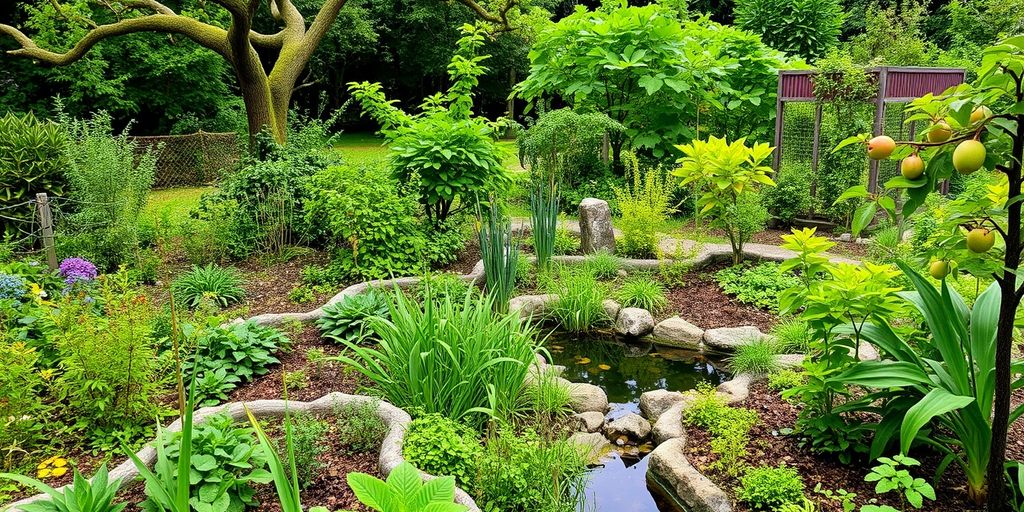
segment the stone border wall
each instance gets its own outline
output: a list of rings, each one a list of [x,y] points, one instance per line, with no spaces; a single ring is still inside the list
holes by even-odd
[[[276,400],[258,400],[246,402],[234,402],[200,409],[194,412],[194,424],[199,424],[214,415],[224,412],[237,421],[247,422],[246,407],[258,418],[282,418],[286,413],[330,413],[337,405],[377,403],[377,416],[387,423],[388,430],[379,452],[378,467],[382,475],[387,476],[392,470],[405,461],[402,455],[402,446],[406,429],[411,421],[410,415],[403,410],[387,402],[371,397],[333,392],[311,402]],[[140,483],[138,470],[130,459],[110,471],[110,480],[121,478],[121,490]],[[466,506],[473,512],[480,511],[473,499],[462,489],[456,488],[456,502]],[[156,461],[156,451],[150,444],[135,454],[151,468]],[[19,512],[18,506],[48,497],[44,493],[10,504],[6,510],[10,512]],[[182,425],[180,418],[164,429],[168,431],[180,431]],[[424,480],[432,480],[434,476],[421,472]]]

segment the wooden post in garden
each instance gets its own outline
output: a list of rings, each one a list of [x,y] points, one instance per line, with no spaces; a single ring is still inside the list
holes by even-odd
[[[48,197],[46,193],[38,193],[36,196],[37,209],[41,227],[40,231],[43,242],[48,264],[51,270],[56,270],[58,267],[55,249],[52,219],[52,212],[48,201]]]

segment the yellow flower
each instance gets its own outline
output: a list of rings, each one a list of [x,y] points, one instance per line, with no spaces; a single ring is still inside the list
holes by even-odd
[[[40,376],[45,380],[50,380],[54,377],[55,373],[55,369],[45,369],[40,372]]]
[[[60,468],[64,467],[67,465],[67,461],[65,458],[59,457],[55,457],[52,462],[53,466]]]
[[[50,476],[52,470],[48,469],[40,469],[37,473],[37,478],[44,478]]]
[[[51,471],[51,476],[55,477],[59,477],[62,476],[67,473],[67,467],[57,467]]]

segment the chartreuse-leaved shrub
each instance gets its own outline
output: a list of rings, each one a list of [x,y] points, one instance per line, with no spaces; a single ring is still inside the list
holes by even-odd
[[[212,512],[228,512],[258,506],[254,484],[265,484],[272,480],[271,474],[265,469],[266,461],[258,447],[258,441],[252,428],[243,424],[238,424],[227,414],[218,414],[209,417],[194,427],[191,446],[190,499],[195,510],[208,510]],[[166,455],[171,463],[176,465],[181,449],[181,432],[164,431]],[[141,506],[145,510],[158,510],[156,503],[148,501]]]
[[[332,268],[347,279],[375,279],[414,275],[421,271],[426,239],[415,216],[418,206],[415,190],[396,182],[385,169],[371,165],[356,167],[343,165],[328,168],[314,175],[310,182],[312,196],[306,208],[306,220],[324,233],[328,245],[333,251]]]
[[[389,311],[387,293],[376,289],[371,288],[360,294],[347,296],[338,301],[323,308],[323,316],[315,322],[322,335],[327,339],[338,342],[342,340],[359,343],[375,335],[368,321],[373,317],[379,316],[386,317]]]
[[[536,345],[531,327],[520,319],[518,313],[493,314],[491,297],[467,295],[460,302],[449,298],[442,301],[426,300],[421,304],[397,290],[389,306],[389,318],[375,317],[369,321],[380,340],[375,348],[341,340],[350,352],[337,357],[371,380],[386,399],[396,406],[421,410],[425,413],[437,413],[478,425],[491,416],[503,416],[509,414],[522,390],[529,365],[533,362]]]
[[[706,429],[711,436],[711,452],[718,457],[708,467],[713,470],[721,472],[730,477],[738,477],[743,468],[742,459],[746,456],[749,440],[749,432],[758,420],[757,412],[749,409],[729,406],[725,399],[719,395],[714,387],[703,383],[697,386],[695,402],[684,412],[683,423]]]
[[[401,110],[386,98],[379,83],[349,83],[350,91],[366,113],[382,126],[381,132],[390,143],[388,162],[394,177],[402,182],[416,181],[419,187],[417,195],[423,204],[428,219],[434,222],[444,222],[459,206],[469,204],[508,184],[509,180],[502,163],[501,151],[495,140],[497,126],[473,114],[473,89],[487,69],[482,63],[489,57],[476,55],[486,39],[486,29],[482,26],[464,25],[457,49],[448,67],[452,84],[448,91],[429,97],[424,101],[419,114],[410,114]]]
[[[455,495],[455,480],[451,477],[441,477],[430,481],[424,482],[417,468],[406,461],[394,469],[385,481],[363,473],[348,473],[347,482],[360,502],[377,512],[390,512],[398,510],[412,512],[464,512],[468,507],[453,502]],[[310,512],[328,512],[324,507],[313,507]]]
[[[666,219],[671,211],[670,201],[672,193],[676,186],[672,177],[659,168],[641,170],[635,156],[626,155],[627,173],[627,185],[615,189],[616,202],[621,213],[619,226],[623,234],[618,246],[624,254],[635,257],[648,258],[656,255],[658,241],[657,230]]]
[[[783,465],[776,467],[765,466],[748,469],[741,479],[741,484],[736,489],[737,497],[754,510],[769,511],[775,511],[786,505],[801,503],[804,497],[804,485],[799,473],[796,469]]]

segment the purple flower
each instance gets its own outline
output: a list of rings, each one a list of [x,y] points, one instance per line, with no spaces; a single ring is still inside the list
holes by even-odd
[[[75,257],[64,259],[59,266],[59,275],[64,278],[65,283],[69,286],[79,282],[88,282],[94,280],[97,276],[97,270],[94,264],[82,258]]]

